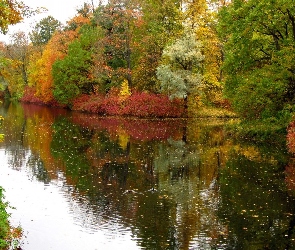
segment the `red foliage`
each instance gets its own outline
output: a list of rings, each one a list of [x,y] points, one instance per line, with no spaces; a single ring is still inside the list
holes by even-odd
[[[142,92],[143,93],[136,92],[131,95],[126,101],[124,112],[125,115],[131,115],[139,117],[181,117],[183,113],[183,105],[181,101],[177,99],[169,100],[168,96],[157,94],[148,93]]]
[[[60,104],[55,100],[54,99],[49,102],[44,103],[44,101],[36,95],[36,89],[33,87],[26,86],[25,88],[23,96],[20,100],[21,102],[26,103],[30,103],[40,105],[44,105],[54,107],[65,107],[64,105]]]
[[[74,100],[72,104],[72,110],[76,110],[86,112],[102,114],[101,108],[101,104],[103,100],[103,97],[98,95],[89,95],[83,94]]]
[[[22,98],[21,97],[21,102],[29,103],[40,104],[44,104],[42,100],[36,96],[36,89],[33,87],[27,87],[29,86],[25,87],[24,94]]]
[[[72,103],[72,110],[74,110],[102,115],[121,116],[150,117],[157,118],[180,117],[184,114],[183,101],[177,99],[171,100],[165,95],[141,92],[136,92],[125,99],[121,98],[116,91],[114,91],[105,96],[97,94],[88,95],[84,94],[75,99]],[[27,102],[37,104],[44,104],[49,106],[62,107],[54,100],[49,103],[44,103],[41,99],[37,97],[35,88],[31,87],[26,87],[24,94],[21,100],[23,102]]]
[[[104,115],[112,115],[144,117],[158,117],[162,118],[167,117],[181,117],[184,111],[182,101],[175,99],[170,101],[167,96],[158,94],[147,93],[143,93],[135,92],[131,96],[124,100],[117,95],[113,93],[110,94],[105,97],[98,95],[82,95],[73,102],[73,110],[76,110]]]

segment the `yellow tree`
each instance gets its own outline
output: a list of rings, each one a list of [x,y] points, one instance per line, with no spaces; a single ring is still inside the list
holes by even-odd
[[[186,0],[184,5],[185,9],[185,15],[186,25],[195,31],[198,40],[202,43],[203,47],[202,52],[205,57],[203,63],[203,73],[202,71],[203,78],[202,93],[205,94],[206,101],[215,103],[219,103],[221,96],[220,73],[220,68],[222,61],[222,57],[221,44],[218,38],[216,28],[216,13],[217,12],[213,11],[216,1],[212,0],[211,1],[201,0]]]
[[[6,33],[10,24],[15,24],[20,22],[23,18],[23,13],[25,6],[22,2],[17,1],[13,0],[1,0],[0,3],[0,10],[1,8],[0,17],[0,30],[2,33]]]
[[[1,0],[0,3],[0,33],[4,33],[4,34],[8,31],[8,27],[9,25],[13,25],[19,23],[23,18],[24,17],[28,17],[46,10],[45,8],[38,8],[35,10],[33,10],[29,7],[24,4],[23,1],[13,0]]]

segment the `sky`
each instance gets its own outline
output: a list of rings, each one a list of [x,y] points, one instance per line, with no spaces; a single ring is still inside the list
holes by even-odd
[[[34,9],[38,7],[45,7],[48,11],[42,14],[38,14],[32,18],[27,18],[23,20],[23,22],[18,24],[9,26],[9,31],[7,35],[0,34],[0,41],[4,41],[4,42],[8,43],[10,39],[10,34],[17,31],[25,31],[27,34],[31,30],[33,26],[43,18],[50,15],[64,24],[72,17],[75,16],[77,7],[80,7],[86,2],[90,3],[92,1],[86,0],[31,0],[22,0],[26,5],[31,7]],[[98,0],[94,0],[94,5],[98,3]]]

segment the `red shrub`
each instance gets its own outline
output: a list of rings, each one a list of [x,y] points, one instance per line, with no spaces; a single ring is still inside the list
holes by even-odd
[[[102,114],[103,112],[103,110],[101,110],[101,104],[103,101],[103,96],[97,95],[89,95],[83,94],[74,100],[72,104],[72,110],[82,111],[85,112]]]
[[[117,92],[114,91],[104,97],[100,95],[82,95],[74,100],[72,104],[73,104],[72,109],[86,112],[95,113],[102,115],[123,116],[150,117],[181,117],[183,113],[183,102],[179,100],[175,100],[171,101],[167,96],[163,95],[148,93],[141,93],[137,92],[133,93],[130,97],[126,98],[125,100],[119,97]]]
[[[36,96],[36,91],[34,87],[27,87],[29,86],[25,87],[24,94],[22,98],[21,97],[21,102],[31,103],[38,104],[44,104],[44,103],[41,99]]]
[[[136,92],[131,95],[126,101],[124,110],[124,114],[133,116],[144,117],[181,117],[183,113],[183,106],[181,101],[175,99],[171,101],[167,96],[158,94],[146,93],[142,93]]]

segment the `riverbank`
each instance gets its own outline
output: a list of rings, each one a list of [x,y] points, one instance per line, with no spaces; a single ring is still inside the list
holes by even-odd
[[[16,227],[16,228],[11,226],[9,220],[10,215],[7,211],[7,209],[9,205],[9,203],[4,200],[4,190],[0,185],[0,248],[1,250],[12,249],[19,249],[19,241],[22,236],[22,230],[20,227]]]
[[[238,116],[228,107],[224,107],[221,105],[213,105],[209,106],[196,104],[191,102],[188,108],[188,114],[186,111],[183,99],[170,99],[167,95],[144,92],[134,92],[129,95],[122,96],[118,89],[114,89],[106,95],[98,94],[93,94],[89,95],[83,94],[76,98],[69,105],[64,105],[52,99],[50,102],[45,103],[37,96],[34,88],[27,87],[23,96],[20,101],[26,103],[30,103],[40,105],[45,105],[51,107],[57,107],[69,108],[70,110],[96,114],[104,116],[119,116],[145,118],[181,118],[189,116],[191,118],[199,117],[203,118],[207,118],[211,117],[216,118],[233,118]]]

